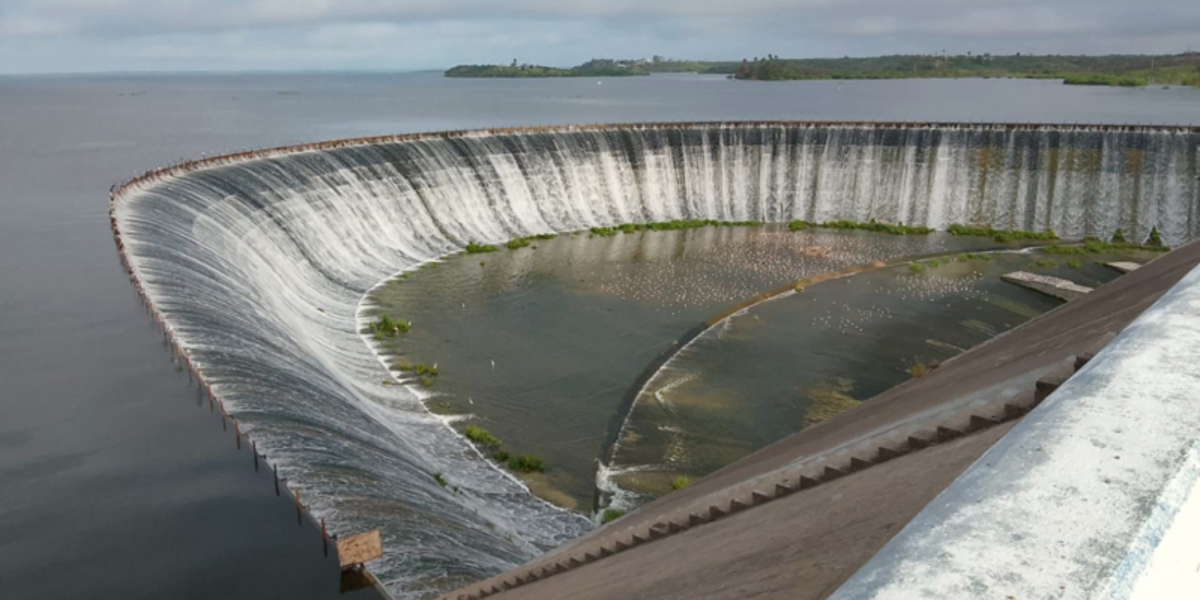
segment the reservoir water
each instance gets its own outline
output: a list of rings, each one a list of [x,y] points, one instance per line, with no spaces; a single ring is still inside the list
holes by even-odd
[[[117,180],[180,159],[264,146],[384,133],[517,125],[686,120],[903,120],[1142,123],[1200,123],[1200,92],[1192,90],[1073,88],[1046,81],[803,82],[774,85],[734,83],[721,78],[680,76],[608,81],[447,81],[434,74],[308,74],[304,75],[0,77],[0,532],[0,597],[246,598],[255,597],[325,598],[340,593],[336,564],[322,554],[320,534],[308,524],[298,526],[289,499],[276,497],[269,474],[259,471],[196,394],[186,375],[173,367],[161,339],[141,308],[117,260],[107,222],[106,190]],[[456,582],[427,577],[416,582],[396,579],[393,591],[421,596]],[[457,566],[462,577],[500,567],[490,564]]]
[[[423,363],[439,367],[425,402],[434,412],[460,418],[459,427],[472,424],[496,435],[510,454],[532,453],[553,465],[545,474],[527,477],[537,493],[550,500],[586,514],[593,510],[597,465],[620,427],[643,375],[653,371],[659,357],[672,353],[702,321],[756,294],[815,275],[902,257],[941,254],[998,246],[992,240],[945,235],[903,236],[824,230],[793,232],[778,224],[758,227],[715,226],[681,231],[647,231],[603,237],[587,233],[562,235],[522,249],[460,255],[422,268],[375,291],[370,298],[375,313],[413,322],[413,328],[381,349],[395,367]]]
[[[448,418],[459,431],[478,426],[501,441],[480,445],[484,453],[533,454],[548,464],[543,472],[518,474],[541,498],[586,514],[611,506],[626,509],[670,491],[675,477],[701,477],[787,435],[828,418],[912,376],[912,369],[928,368],[1062,304],[1056,299],[1001,281],[1000,275],[1025,268],[1095,287],[1118,277],[1118,272],[1099,263],[1121,260],[1148,262],[1158,253],[1135,251],[1088,256],[1086,261],[1050,260],[1033,248],[976,237],[910,236],[818,229],[794,232],[779,224],[756,227],[713,226],[683,231],[644,231],[607,237],[581,232],[490,253],[462,254],[418,268],[379,287],[369,296],[369,314],[407,321],[413,327],[403,334],[386,337],[376,346],[395,374],[380,385],[411,384],[432,411]],[[855,268],[866,269],[749,306],[697,333],[696,328],[766,290],[787,289],[795,282]],[[420,363],[437,367],[437,375],[422,378],[411,369]],[[453,486],[458,474],[442,473]],[[901,259],[923,257],[915,266]]]
[[[969,252],[883,268],[806,286],[801,293],[786,293],[741,311],[711,327],[669,360],[639,391],[609,465],[610,492],[626,502],[670,492],[669,483],[678,476],[698,478],[803,428],[815,425],[937,365],[1060,305],[1061,301],[1001,280],[1002,274],[1023,270],[1063,278],[1092,288],[1117,278],[1120,274],[1102,263],[1118,260],[1149,262],[1157,253],[1132,251],[1087,256],[1085,260],[1065,260],[1031,249],[1025,251]]]

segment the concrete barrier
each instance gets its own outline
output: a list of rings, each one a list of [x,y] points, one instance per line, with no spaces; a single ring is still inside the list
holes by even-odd
[[[1200,271],[1196,268],[1093,358],[1075,363],[1081,370],[1058,388],[919,515],[834,594],[832,600],[936,598],[1029,598],[1133,600],[1200,598]]]

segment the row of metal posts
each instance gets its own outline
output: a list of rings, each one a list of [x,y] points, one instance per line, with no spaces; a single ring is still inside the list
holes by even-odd
[[[223,401],[213,390],[212,386],[193,362],[190,355],[156,307],[152,298],[147,294],[126,253],[115,215],[116,203],[128,185],[110,190],[110,225],[122,264],[143,306],[152,317],[157,328],[162,334],[173,362],[180,361],[186,370],[189,383],[195,382],[199,391],[207,395],[210,411],[214,413],[219,406],[221,413],[221,423],[223,431],[228,431],[226,420],[232,421],[236,448],[241,451],[243,434],[236,418],[226,412]],[[315,524],[319,524],[322,536],[323,554],[328,557],[330,538],[336,539],[336,535],[329,536],[324,519],[311,514],[301,501],[300,490],[291,491],[294,497],[298,524],[302,524],[304,515],[308,514]],[[271,465],[276,496],[282,496],[278,466],[269,462],[266,456],[262,454],[261,459]],[[260,454],[256,442],[245,435],[250,442],[255,472],[259,471]],[[138,183],[162,176],[158,175],[152,178],[139,178]],[[282,489],[288,488],[285,478]]]

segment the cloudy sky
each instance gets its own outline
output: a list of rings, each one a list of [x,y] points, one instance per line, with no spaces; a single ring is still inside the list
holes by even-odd
[[[734,59],[772,53],[787,56],[828,56],[947,52],[1036,53],[1173,53],[1200,48],[1200,0],[0,0],[0,73],[129,71],[382,69],[387,70],[441,69],[459,63],[527,62],[568,67],[594,57],[646,57],[656,54],[679,58]]]

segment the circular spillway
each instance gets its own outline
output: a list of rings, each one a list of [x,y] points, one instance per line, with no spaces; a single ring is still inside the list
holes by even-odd
[[[944,228],[955,222],[1057,232],[1063,238],[1110,237],[1118,229],[1131,239],[1143,240],[1156,227],[1169,245],[1200,236],[1199,132],[1192,128],[893,124],[732,123],[724,124],[658,124],[442,133],[333,142],[218,157],[148,173],[113,190],[112,211],[118,246],[143,295],[207,390],[216,396],[332,533],[348,534],[377,527],[383,531],[387,555],[372,568],[397,597],[421,597],[496,573],[586,531],[588,520],[534,499],[518,481],[489,466],[409,389],[377,385],[388,374],[358,333],[360,300],[370,288],[399,271],[459,250],[470,242],[499,242],[522,236],[628,223],[680,219],[885,221]],[[460,473],[458,491],[440,487],[433,473]]]

